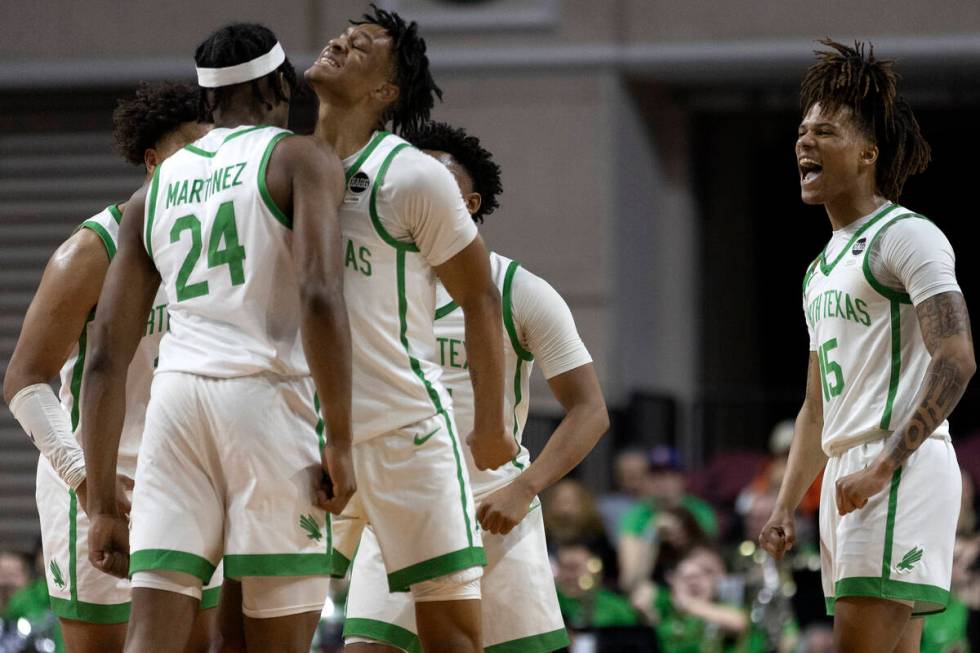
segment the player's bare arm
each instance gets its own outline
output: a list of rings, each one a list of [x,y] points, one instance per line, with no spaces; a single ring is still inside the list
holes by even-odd
[[[870,497],[884,489],[894,473],[919,447],[952,412],[964,394],[967,384],[975,372],[976,367],[969,315],[963,295],[957,291],[943,292],[922,302],[915,308],[923,338],[931,360],[915,402],[916,408],[908,419],[900,425],[888,439],[882,453],[868,469],[842,478],[837,483],[837,504],[841,515],[863,507]]]
[[[107,273],[94,322],[84,374],[86,379],[81,396],[82,442],[87,470],[90,560],[99,569],[120,577],[128,576],[128,526],[116,503],[114,487],[119,441],[124,419],[127,369],[138,346],[153,299],[160,284],[160,277],[141,241],[146,190],[145,185],[127,202],[120,226],[118,251]]]
[[[480,504],[477,515],[482,527],[493,533],[509,533],[527,514],[528,506],[534,497],[565,476],[585,458],[608,428],[609,420],[605,402],[593,364],[589,363],[547,379],[553,394],[565,409],[566,414],[540,454],[525,471],[512,482],[489,496]]]
[[[344,175],[342,163],[330,147],[310,137],[285,138],[273,151],[267,173],[267,183],[274,200],[288,214],[293,215],[293,256],[301,297],[301,333],[305,353],[321,402],[326,439],[323,455],[324,472],[328,473],[330,486],[317,489],[319,505],[338,515],[356,490],[351,453],[351,349],[349,321],[343,293],[343,265],[341,237],[337,208],[343,195]]]
[[[822,448],[823,411],[820,372],[817,352],[810,352],[807,375],[805,399],[795,421],[794,436],[791,446],[785,475],[778,494],[776,506],[772,515],[759,536],[760,545],[775,558],[780,559],[795,544],[795,524],[794,513],[806,492],[828,460]]]
[[[473,453],[474,461],[478,469],[495,469],[513,458],[519,450],[517,444],[504,427],[503,402],[503,330],[501,322],[501,301],[499,292],[491,279],[488,254],[481,236],[477,236],[470,244],[446,262],[434,269],[451,297],[464,311],[467,358],[475,400],[473,433],[468,435],[467,441]]]
[[[89,229],[79,229],[58,248],[49,260],[36,293],[27,311],[18,341],[4,377],[4,400],[9,406],[20,392],[32,388],[44,396],[37,399],[53,410],[44,411],[49,417],[31,427],[31,435],[36,445],[66,483],[73,486],[84,510],[87,490],[81,447],[74,438],[67,417],[60,413],[59,400],[49,385],[67,359],[95,306],[109,263],[106,250],[99,236]],[[120,478],[117,487],[117,498],[121,512],[128,512],[129,503],[123,487],[131,482]]]

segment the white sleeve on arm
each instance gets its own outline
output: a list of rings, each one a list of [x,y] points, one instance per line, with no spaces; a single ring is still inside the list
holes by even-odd
[[[437,160],[415,149],[407,148],[395,157],[382,185],[383,196],[397,225],[385,225],[395,238],[409,240],[415,243],[426,260],[433,267],[443,264],[471,243],[477,237],[477,227],[466,209],[458,186],[452,174]]]
[[[908,293],[914,306],[942,292],[960,291],[955,274],[955,257],[951,244],[939,228],[930,221],[919,218],[910,218],[896,221],[881,235],[876,246],[869,254],[872,273],[879,282],[888,287],[903,290]]]
[[[557,291],[544,280],[521,267],[514,274],[511,290],[513,317],[523,346],[532,353],[539,364],[546,380],[592,362],[592,358],[578,334],[572,314],[567,304]]]
[[[67,485],[75,490],[85,478],[84,456],[81,447],[71,432],[68,417],[50,386],[44,382],[25,387],[15,394],[9,405],[10,410],[35,445]]]

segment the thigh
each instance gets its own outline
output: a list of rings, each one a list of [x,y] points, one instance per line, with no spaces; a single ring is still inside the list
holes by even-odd
[[[263,375],[222,381],[214,386],[221,425],[217,427],[222,475],[225,481],[226,510],[224,560],[226,577],[327,575],[330,571],[331,531],[328,514],[316,505],[315,488],[322,472],[315,416],[312,407],[312,390],[307,381]]]
[[[220,478],[215,467],[215,435],[212,428],[212,413],[207,392],[208,379],[188,374],[165,373],[154,379],[137,466],[131,518],[130,545],[131,550],[130,573],[159,569],[189,573],[209,583],[221,558],[225,517]]]
[[[306,653],[310,651],[311,642],[321,614],[319,610],[304,613],[272,618],[253,618],[246,616],[244,620],[244,630],[247,651],[276,651],[280,653]]]
[[[343,634],[348,650],[356,650],[353,645],[364,640],[388,645],[402,651],[420,651],[415,620],[415,606],[410,592],[389,592],[385,567],[373,528],[369,527],[364,530],[353,564],[347,602]]]
[[[837,598],[835,607],[834,626],[835,649],[847,653],[889,653],[894,651],[910,621],[912,610],[911,606],[884,599],[860,596]]]
[[[467,473],[462,461],[455,427],[448,413],[441,413],[411,427],[356,445],[354,457],[361,503],[367,519],[375,529],[387,573],[390,591],[404,591],[414,584],[475,566],[484,565],[486,561]]]
[[[569,644],[558,602],[550,559],[548,555],[540,502],[536,499],[529,514],[510,533],[503,535],[483,534],[488,561],[482,580],[483,643],[487,647],[505,645],[516,649],[541,651],[562,648]]]

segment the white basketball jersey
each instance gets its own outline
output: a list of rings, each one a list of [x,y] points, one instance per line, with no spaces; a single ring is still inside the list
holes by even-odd
[[[223,378],[268,372],[284,376],[299,376],[309,374],[299,334],[300,309],[298,285],[291,256],[292,222],[274,203],[266,186],[265,171],[274,146],[292,132],[270,126],[243,126],[232,129],[218,128],[170,157],[156,170],[146,203],[145,246],[160,273],[169,304],[170,328],[162,340],[158,372],[178,371]]]
[[[356,158],[345,162],[347,190],[339,212],[345,248],[344,292],[350,320],[353,348],[352,354],[353,432],[356,443],[417,423],[449,408],[450,400],[440,379],[442,374],[433,329],[435,310],[435,273],[415,243],[394,238],[383,225],[385,205],[378,201],[379,190],[389,169],[400,164],[399,153],[411,147],[405,140],[386,132],[378,132]]]
[[[876,241],[889,226],[900,220],[925,218],[895,204],[888,204],[856,231],[843,249],[831,258],[825,249],[809,268],[803,283],[803,291],[806,317],[820,365],[824,419],[822,443],[825,453],[880,434],[884,436],[910,414],[931,359],[923,340],[915,310],[907,293],[884,286],[872,275],[869,254]],[[949,434],[948,422],[944,421],[936,430],[936,434]]]
[[[533,356],[521,344],[512,311],[513,301],[511,287],[514,275],[520,264],[496,253],[490,253],[491,275],[501,294],[504,326],[505,395],[504,404],[507,426],[520,446],[519,453],[511,462],[495,470],[480,471],[474,465],[469,447],[464,448],[474,495],[480,496],[505,485],[518,475],[530,463],[530,454],[522,443],[522,435],[527,419],[530,400],[529,393],[529,381],[533,364]],[[461,434],[465,437],[473,429],[475,401],[468,369],[465,347],[465,327],[463,311],[449,296],[440,283],[437,289],[438,308],[436,312],[435,333],[439,349],[439,360],[443,369],[443,381],[452,396],[454,417]]]
[[[146,409],[161,337],[167,328],[168,320],[166,297],[161,288],[158,292],[148,317],[143,336],[127,372],[125,417],[119,445],[118,461],[121,472],[131,476],[135,471],[136,458],[141,440]],[[89,332],[94,312],[89,317],[75,347],[60,372],[60,399],[63,407],[69,415],[73,433],[78,431],[80,415],[79,399],[81,392]],[[103,243],[110,261],[117,252],[119,225],[122,216],[118,206],[112,205],[86,221],[78,228],[90,229],[98,235]]]

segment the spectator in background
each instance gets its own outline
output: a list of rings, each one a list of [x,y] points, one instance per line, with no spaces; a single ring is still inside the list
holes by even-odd
[[[655,565],[656,556],[652,554],[651,545],[659,545],[658,527],[663,527],[656,518],[659,513],[669,508],[684,508],[694,519],[702,532],[712,539],[718,536],[718,522],[713,508],[706,502],[686,492],[685,479],[677,453],[673,448],[661,445],[653,449],[649,457],[649,494],[624,516],[619,529],[618,557],[620,569],[620,587],[628,593],[633,591],[639,583],[648,579]]]
[[[571,543],[585,543],[598,557],[602,564],[601,575],[606,581],[614,584],[618,576],[618,568],[616,552],[610,543],[606,533],[592,493],[578,480],[566,478],[552,486],[542,497],[543,518],[549,549],[554,558],[560,545]]]
[[[725,564],[720,554],[712,547],[700,546],[691,550],[681,559],[676,568],[667,574],[667,585],[658,585],[650,601],[641,607],[656,630],[661,650],[673,653],[745,653],[766,650],[763,643],[753,638],[754,633],[746,611],[739,605],[732,605],[720,599],[719,590],[726,573]]]
[[[566,541],[557,547],[556,584],[560,608],[569,630],[579,630],[637,625],[638,616],[626,598],[604,587],[602,581],[602,562],[586,542]]]
[[[5,614],[12,596],[28,585],[30,578],[30,569],[29,564],[23,554],[10,551],[0,551],[0,614]]]
[[[650,482],[649,459],[647,451],[635,447],[619,452],[616,456],[614,466],[614,479],[616,486],[616,492],[604,495],[599,500],[599,509],[606,531],[612,538],[614,544],[618,545],[619,535],[619,526],[625,514],[641,500],[650,496]]]

